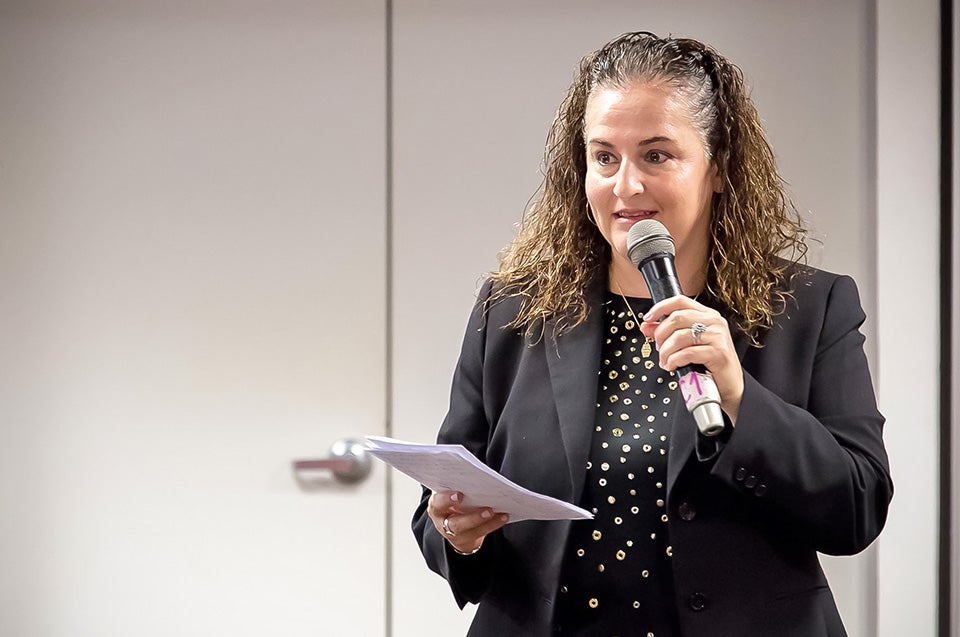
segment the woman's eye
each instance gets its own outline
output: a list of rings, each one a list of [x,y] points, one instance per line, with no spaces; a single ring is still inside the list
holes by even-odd
[[[659,164],[664,162],[668,158],[665,154],[659,151],[653,150],[647,153],[646,157],[647,161],[655,164]]]
[[[608,152],[604,151],[597,152],[596,159],[597,163],[604,166],[612,163],[613,159],[612,155]]]

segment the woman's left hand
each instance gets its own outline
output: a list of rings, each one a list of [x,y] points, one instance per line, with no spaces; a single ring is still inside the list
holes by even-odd
[[[654,339],[659,354],[660,366],[667,371],[674,371],[679,367],[695,363],[701,364],[711,373],[721,397],[721,408],[735,426],[744,389],[743,372],[733,342],[727,321],[715,310],[699,303],[687,296],[677,296],[656,303],[643,318],[640,328],[645,336]],[[692,325],[701,323],[705,328],[696,336]]]

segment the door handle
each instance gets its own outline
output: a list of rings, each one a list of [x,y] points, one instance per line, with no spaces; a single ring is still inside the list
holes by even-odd
[[[302,472],[313,471],[327,471],[332,472],[334,479],[343,484],[357,484],[366,479],[372,471],[372,463],[371,456],[366,451],[366,447],[363,441],[351,437],[336,441],[331,447],[328,457],[319,459],[298,459],[293,461],[292,466],[294,472],[299,477]]]

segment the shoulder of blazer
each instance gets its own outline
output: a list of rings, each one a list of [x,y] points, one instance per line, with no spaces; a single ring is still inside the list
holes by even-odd
[[[822,320],[827,305],[831,302],[834,290],[840,280],[844,280],[849,283],[844,287],[842,296],[846,300],[850,300],[849,289],[854,291],[852,298],[858,302],[860,297],[855,293],[856,285],[849,276],[835,273],[804,264],[789,263],[785,275],[778,287],[787,294],[784,306],[775,309],[774,323],[771,329],[777,329],[778,325],[782,327],[785,321],[818,322]]]
[[[851,278],[847,275],[833,272],[802,263],[791,262],[781,259],[780,261],[786,264],[785,277],[779,284],[780,289],[788,292],[805,296],[809,294],[818,295],[827,294],[836,281],[841,278]]]
[[[529,345],[552,340],[555,335],[551,333],[555,325],[554,319],[548,318],[528,333],[525,327],[515,327],[510,325],[518,316],[524,302],[529,297],[528,293],[511,291],[488,277],[483,283],[477,297],[473,320],[481,325],[487,332],[486,339],[496,339],[498,334],[504,335],[511,340],[519,336]],[[595,311],[602,301],[606,282],[605,276],[594,276],[588,283],[583,292],[588,306],[588,313]]]
[[[744,347],[741,362],[749,373],[760,373],[761,368],[776,367],[776,361],[791,360],[791,365],[801,368],[811,365],[818,354],[844,335],[858,328],[865,319],[856,285],[850,277],[801,264],[794,269],[789,288],[789,294],[779,312],[774,315],[772,325],[761,334],[761,348]]]

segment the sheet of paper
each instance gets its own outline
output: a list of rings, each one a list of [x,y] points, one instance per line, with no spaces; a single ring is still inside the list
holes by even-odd
[[[461,445],[443,445],[411,443],[384,437],[368,436],[368,452],[434,491],[456,490],[464,494],[464,506],[489,506],[495,511],[509,514],[511,522],[531,519],[542,520],[567,519],[590,519],[594,516],[588,511],[566,502],[528,490],[510,481],[481,462]]]

